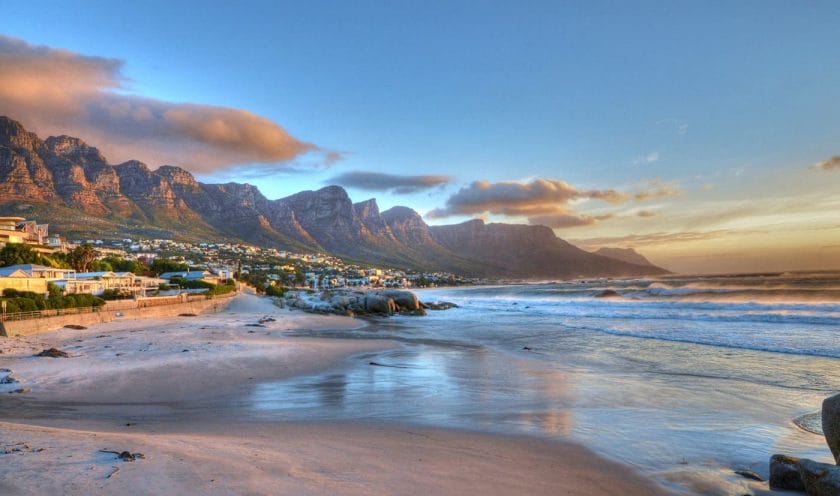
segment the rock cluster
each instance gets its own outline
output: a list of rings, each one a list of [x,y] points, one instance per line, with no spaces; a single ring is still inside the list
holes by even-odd
[[[374,290],[368,291],[346,290],[333,291],[327,290],[319,294],[302,292],[288,292],[285,298],[285,303],[290,308],[299,309],[314,313],[333,314],[349,316],[363,316],[367,315],[382,316],[390,316],[395,314],[412,315],[425,315],[427,306],[420,302],[414,293],[404,290]]]
[[[783,490],[804,491],[810,496],[840,496],[840,450],[840,393],[824,400],[822,407],[822,427],[828,445],[838,465],[822,463],[807,459],[801,459],[779,454],[773,455],[770,460],[770,488]]]

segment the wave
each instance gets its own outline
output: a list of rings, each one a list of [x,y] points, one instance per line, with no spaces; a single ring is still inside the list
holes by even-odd
[[[837,273],[820,274],[818,278],[809,278],[797,273],[793,275],[768,275],[741,277],[695,277],[612,280],[591,280],[552,284],[482,287],[432,290],[436,298],[456,302],[463,307],[441,319],[458,318],[458,314],[474,319],[523,325],[532,322],[591,332],[762,351],[840,358],[840,278]],[[599,298],[604,291],[615,291],[611,298]]]

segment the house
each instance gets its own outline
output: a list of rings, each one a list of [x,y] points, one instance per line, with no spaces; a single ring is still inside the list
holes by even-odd
[[[66,279],[75,277],[76,271],[71,269],[54,268],[36,264],[19,264],[0,268],[0,277],[5,277],[8,273],[13,273],[18,270],[25,272],[31,277],[38,278],[42,278],[48,280],[55,280]]]
[[[68,269],[59,269],[36,264],[20,264],[6,267],[0,267],[0,291],[7,289],[14,289],[20,291],[30,291],[46,295],[48,292],[48,284],[51,282],[57,283],[62,280],[71,279],[75,279],[75,271]]]
[[[4,271],[0,278],[0,295],[6,289],[13,289],[19,291],[29,291],[46,295],[48,292],[48,280],[40,277],[33,277],[28,273],[22,270],[18,269],[13,271]]]
[[[105,290],[112,290],[139,296],[146,296],[148,292],[156,291],[160,283],[165,283],[164,279],[138,276],[130,272],[121,272],[104,271],[100,272],[94,272],[76,273],[75,278],[55,282],[68,294],[87,293],[100,296]]]
[[[55,246],[50,245],[49,230],[49,225],[45,224],[38,224],[34,221],[28,221],[24,218],[20,217],[0,217],[0,248],[9,243],[22,244],[30,245],[36,252],[48,254],[52,253],[56,250]]]
[[[168,281],[174,278],[177,279],[184,279],[188,281],[202,281],[214,284],[219,284],[219,277],[215,276],[208,271],[204,270],[199,270],[197,271],[187,271],[167,272],[160,274],[159,278],[164,279]]]

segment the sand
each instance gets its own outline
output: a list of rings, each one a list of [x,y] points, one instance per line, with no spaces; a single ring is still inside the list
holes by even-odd
[[[580,445],[389,423],[267,421],[251,415],[239,415],[242,406],[230,403],[256,384],[342,366],[349,357],[399,346],[391,341],[290,337],[288,332],[303,329],[350,329],[364,325],[363,321],[331,316],[317,316],[280,310],[265,299],[244,295],[237,297],[226,313],[179,318],[117,321],[83,330],[66,329],[33,337],[0,339],[0,367],[10,368],[20,383],[1,386],[0,406],[0,494],[108,494],[125,491],[135,494],[567,494],[571,495],[656,494],[662,490],[624,466],[600,458]],[[71,358],[34,358],[32,354],[52,346],[71,353]],[[141,452],[145,457],[129,463],[101,450]],[[263,316],[277,318],[263,327],[252,326]],[[5,393],[20,387],[32,389],[23,395]]]

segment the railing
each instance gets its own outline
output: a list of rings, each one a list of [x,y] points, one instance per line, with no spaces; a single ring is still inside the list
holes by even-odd
[[[220,295],[207,295],[203,294],[187,296],[148,297],[129,300],[112,300],[99,307],[81,307],[61,309],[53,309],[23,312],[0,313],[0,322],[25,320],[50,317],[106,311],[115,311],[169,305],[211,299],[222,299],[237,296],[237,291]]]
[[[52,317],[64,315],[68,315],[90,313],[102,311],[103,307],[80,307],[61,309],[51,309],[23,312],[0,313],[0,321],[11,321],[26,320],[40,318]]]

